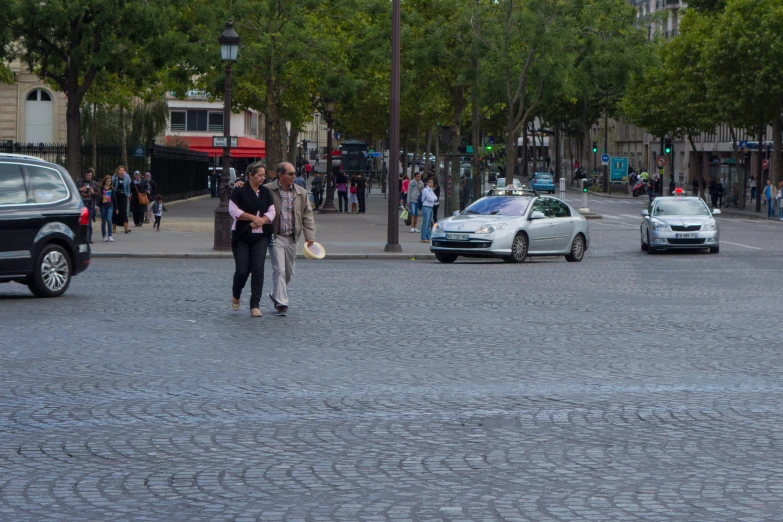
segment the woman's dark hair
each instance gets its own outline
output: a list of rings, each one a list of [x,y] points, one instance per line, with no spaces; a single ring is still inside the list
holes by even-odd
[[[111,175],[107,175],[102,179],[100,187],[103,188],[105,187],[107,179],[109,182],[109,184],[111,187],[112,177]]]

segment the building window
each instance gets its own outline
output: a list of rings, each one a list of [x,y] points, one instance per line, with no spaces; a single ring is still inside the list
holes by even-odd
[[[35,101],[52,102],[51,97],[49,93],[41,89],[35,89],[29,93],[27,97],[27,101]]]
[[[254,137],[258,137],[258,115],[254,113],[250,115],[250,134]]]
[[[186,130],[186,111],[171,111],[170,127],[171,131],[182,131]]]
[[[170,127],[171,131],[188,131],[217,132],[222,133],[224,127],[223,112],[214,112],[203,110],[177,110],[171,112],[171,120]]]
[[[217,112],[208,112],[208,131],[213,132],[218,132],[222,133],[224,129],[224,117],[223,113]]]

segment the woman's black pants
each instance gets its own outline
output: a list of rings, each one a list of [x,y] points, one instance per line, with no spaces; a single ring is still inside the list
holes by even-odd
[[[264,266],[268,245],[267,235],[263,233],[252,233],[248,231],[240,237],[236,238],[236,232],[232,232],[232,250],[235,261],[235,273],[233,279],[232,295],[235,299],[239,299],[249,276],[251,279],[251,289],[250,308],[259,308],[261,296],[263,292]]]

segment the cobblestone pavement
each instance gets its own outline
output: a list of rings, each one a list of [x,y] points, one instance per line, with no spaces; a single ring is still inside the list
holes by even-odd
[[[592,225],[595,242],[580,265],[549,258],[514,266],[495,262],[441,264],[426,262],[302,262],[297,265],[288,318],[273,317],[267,299],[261,320],[229,310],[230,260],[96,260],[60,300],[36,300],[21,285],[0,286],[0,520],[184,520],[309,520],[742,521],[781,520],[783,511],[783,442],[782,330],[774,312],[782,307],[779,254],[728,245],[718,254],[642,255],[633,229],[614,223]]]

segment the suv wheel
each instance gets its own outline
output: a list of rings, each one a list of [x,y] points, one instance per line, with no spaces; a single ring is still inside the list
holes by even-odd
[[[31,291],[38,297],[57,297],[63,294],[69,286],[72,274],[70,260],[68,255],[63,248],[55,244],[49,244],[43,248],[38,257],[35,267],[35,271],[28,285]]]

